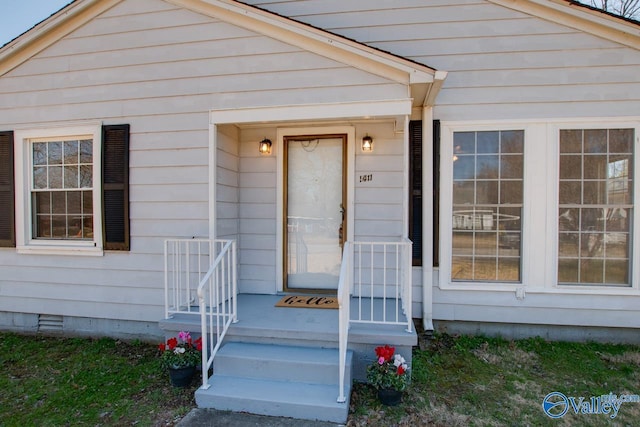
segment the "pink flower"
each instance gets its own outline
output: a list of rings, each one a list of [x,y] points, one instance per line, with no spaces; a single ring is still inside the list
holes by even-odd
[[[385,362],[385,358],[383,357],[379,357],[378,362],[379,365],[383,365]]]
[[[181,331],[180,333],[179,331],[178,338],[183,342],[188,342],[191,338],[191,337],[189,332]]]

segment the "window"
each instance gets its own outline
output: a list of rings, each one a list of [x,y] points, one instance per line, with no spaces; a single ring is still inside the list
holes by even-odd
[[[551,293],[638,294],[640,290],[640,271],[634,267],[640,232],[634,225],[640,221],[640,213],[636,210],[638,195],[634,190],[634,179],[640,166],[636,153],[639,142],[640,123],[636,120],[609,119],[608,123],[584,119],[570,121],[502,122],[446,122],[442,124],[440,236],[441,240],[440,287],[455,289],[480,288],[490,290],[515,290],[517,296],[521,288]]]
[[[452,199],[452,218],[451,281],[516,282],[521,281],[521,250],[523,191],[523,166],[524,130],[501,130],[497,131],[469,131],[453,133],[452,160],[453,164]]]
[[[94,235],[93,204],[93,139],[89,136],[81,136],[76,139],[48,140],[31,141],[32,156],[31,205],[33,220],[32,239],[43,239],[92,240]]]
[[[15,186],[15,219],[7,209],[0,210],[0,243],[4,246],[16,246],[21,253],[48,253],[101,254],[103,249],[116,250],[129,250],[128,177],[129,125],[89,126],[47,129],[19,130],[12,132],[0,132],[0,163],[7,164],[15,152],[16,169],[7,180],[0,176],[0,196],[2,196],[2,182],[6,181]],[[6,239],[2,231],[4,227],[16,231],[14,240]],[[13,153],[3,153],[4,142],[9,142],[14,148]]]
[[[632,175],[634,158],[633,147],[635,138],[633,129],[572,129],[559,131],[559,147],[560,165],[559,169],[558,256],[558,284],[567,284],[630,286],[631,226],[633,215],[633,180]]]

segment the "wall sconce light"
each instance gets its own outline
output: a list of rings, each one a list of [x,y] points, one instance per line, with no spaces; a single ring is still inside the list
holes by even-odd
[[[267,155],[271,154],[271,151],[272,143],[269,139],[265,138],[259,144],[259,150],[260,154]]]
[[[366,136],[362,138],[362,151],[366,152],[370,152],[373,151],[373,138],[367,134]]]

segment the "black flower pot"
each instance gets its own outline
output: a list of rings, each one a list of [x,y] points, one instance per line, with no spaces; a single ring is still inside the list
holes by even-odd
[[[400,404],[402,399],[403,392],[393,389],[378,389],[377,394],[378,392],[378,397],[381,403],[388,406],[396,406]]]
[[[196,370],[195,366],[188,366],[190,367],[174,368],[169,368],[169,374],[171,383],[175,387],[185,387],[190,385]]]

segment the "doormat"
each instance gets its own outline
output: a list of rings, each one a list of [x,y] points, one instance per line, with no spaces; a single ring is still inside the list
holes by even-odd
[[[306,296],[296,295],[291,295],[283,297],[274,305],[277,307],[302,308],[338,309],[339,307],[337,297]]]

